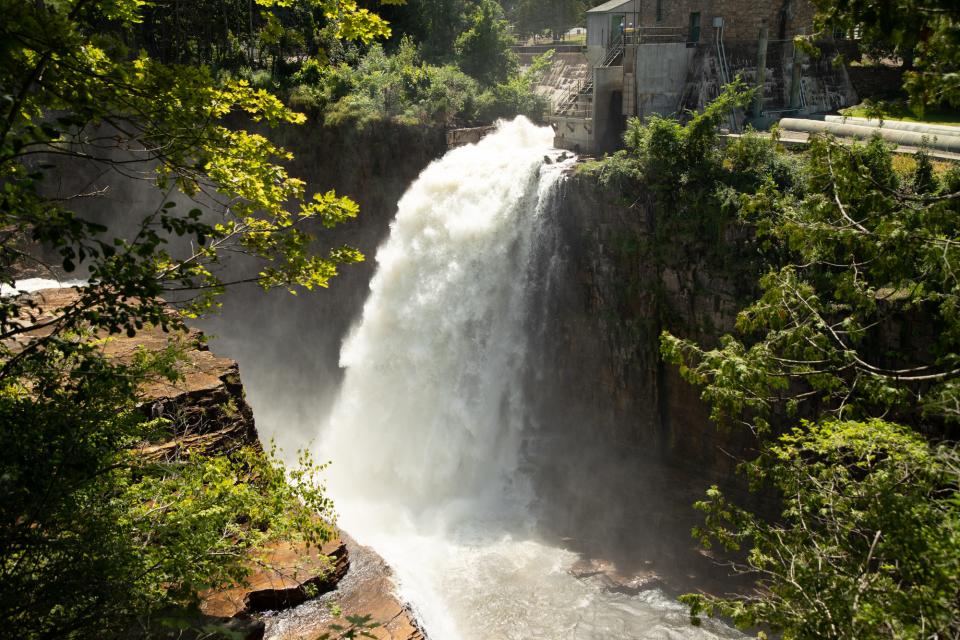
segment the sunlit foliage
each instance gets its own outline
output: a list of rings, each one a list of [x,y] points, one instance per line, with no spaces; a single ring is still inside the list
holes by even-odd
[[[216,296],[236,279],[296,291],[325,286],[340,266],[363,258],[349,247],[320,250],[304,226],[330,227],[357,214],[356,204],[331,192],[312,195],[282,165],[291,155],[262,136],[227,125],[228,120],[292,125],[305,120],[273,95],[242,80],[214,77],[208,66],[172,66],[126,44],[146,13],[158,8],[138,0],[39,2],[0,0],[0,283],[12,286],[18,268],[49,276],[75,272],[90,282],[62,308],[42,310],[32,295],[5,295],[0,302],[0,626],[20,638],[81,638],[144,635],[167,618],[190,625],[173,612],[196,602],[198,590],[244,578],[255,548],[277,537],[316,544],[332,536],[332,509],[315,477],[318,468],[306,457],[292,473],[254,445],[206,456],[186,452],[159,458],[139,454],[141,443],[169,436],[176,425],[146,418],[140,391],[145,383],[177,379],[179,347],[121,360],[104,355],[103,345],[119,332],[132,337],[148,326],[178,334],[186,317],[216,309]],[[60,173],[93,167],[118,182],[135,183],[162,203],[153,210],[129,210],[116,230],[97,224],[78,212],[78,205],[101,195],[96,189],[63,190]],[[318,0],[309,6],[322,13],[334,35],[367,41],[387,33],[383,20],[349,0]],[[226,279],[220,268],[224,255],[244,253],[249,271]],[[266,12],[294,9],[291,1],[263,0],[252,5]],[[181,313],[170,313],[166,297],[179,298]]]
[[[759,456],[740,466],[753,487],[779,499],[762,515],[737,507],[715,486],[697,506],[707,518],[696,534],[704,544],[719,543],[733,552],[734,566],[757,579],[755,593],[738,597],[686,596],[695,614],[727,615],[744,628],[769,628],[786,638],[944,638],[957,636],[960,617],[960,475],[956,445],[944,440],[955,434],[960,398],[960,288],[955,267],[960,259],[960,167],[934,162],[923,151],[908,162],[896,161],[889,146],[878,137],[865,144],[844,144],[829,138],[814,138],[804,153],[789,153],[772,137],[749,133],[722,145],[715,126],[745,97],[732,87],[711,107],[685,124],[657,117],[628,124],[627,150],[587,167],[583,172],[654,208],[656,241],[666,243],[677,237],[696,238],[707,246],[706,264],[729,269],[724,253],[740,251],[724,239],[733,225],[751,236],[752,258],[735,253],[737,263],[752,263],[758,296],[739,313],[735,333],[708,347],[666,331],[661,338],[662,355],[690,382],[700,386],[716,423],[753,430],[760,443]]]

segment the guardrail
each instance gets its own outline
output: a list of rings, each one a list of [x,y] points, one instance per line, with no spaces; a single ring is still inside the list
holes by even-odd
[[[627,29],[624,34],[624,43],[629,44],[681,43],[687,42],[687,30],[681,27],[641,27],[634,29]]]
[[[607,67],[612,66],[613,62],[624,52],[624,37],[621,37],[613,43],[608,49],[604,59],[599,66],[602,67]]]
[[[557,101],[554,113],[557,115],[569,117],[592,117],[593,85],[593,81],[588,81],[578,80],[575,87],[564,94],[561,99]],[[582,102],[586,102],[588,106],[580,106]],[[587,112],[587,116],[580,115]]]
[[[545,53],[546,51],[553,50],[557,53],[580,53],[585,49],[585,45],[581,44],[548,43],[550,44],[524,45],[511,45],[510,48],[514,53],[521,54],[531,54],[536,55]]]

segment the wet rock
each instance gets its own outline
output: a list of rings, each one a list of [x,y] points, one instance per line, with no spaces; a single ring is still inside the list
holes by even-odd
[[[348,571],[349,563],[346,545],[338,539],[326,543],[321,549],[309,548],[304,544],[276,543],[265,549],[254,551],[249,562],[252,572],[245,583],[202,594],[201,611],[207,615],[230,618],[247,613],[282,610],[297,606],[312,597],[332,590]]]
[[[347,617],[352,615],[367,616],[377,626],[367,631],[377,640],[425,640],[425,635],[418,625],[410,608],[396,596],[391,570],[375,551],[357,543],[345,534],[341,534],[347,547],[350,558],[350,568],[335,590],[292,609],[264,617],[267,627],[265,637],[269,640],[316,640],[326,632],[336,637],[331,625],[350,626]]]
[[[642,571],[624,575],[619,572],[616,565],[611,561],[600,559],[581,559],[572,566],[568,573],[581,580],[592,579],[597,580],[606,590],[631,595],[635,595],[643,591],[662,587],[661,577],[652,571]]]

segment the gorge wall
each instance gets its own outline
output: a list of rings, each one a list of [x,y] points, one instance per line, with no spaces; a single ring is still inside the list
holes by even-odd
[[[687,235],[663,235],[652,196],[633,202],[600,186],[590,176],[575,174],[568,177],[546,237],[540,241],[545,279],[536,327],[539,378],[531,380],[530,392],[542,432],[562,433],[566,439],[610,443],[627,459],[655,459],[715,481],[731,476],[734,464],[727,454],[753,445],[740,434],[722,432],[711,424],[698,390],[681,379],[675,367],[664,365],[659,356],[659,334],[665,329],[710,345],[732,328],[736,313],[751,296],[757,275],[749,231],[734,225],[723,232],[722,247],[692,230]],[[283,404],[287,421],[318,410],[328,399],[315,397],[337,388],[340,343],[361,310],[375,266],[374,254],[387,234],[401,196],[425,166],[445,153],[447,140],[443,129],[379,123],[364,130],[311,124],[279,130],[278,141],[295,153],[290,172],[306,180],[308,192],[331,189],[355,199],[362,209],[359,217],[332,230],[316,229],[323,246],[352,245],[368,256],[363,264],[347,266],[326,291],[295,297],[281,291],[266,294],[256,287],[232,289],[225,298],[224,312],[205,326],[218,337],[217,350],[229,355],[241,355],[261,430],[270,405]],[[297,405],[298,416],[289,415],[291,404]],[[300,404],[309,396],[312,407]]]
[[[295,154],[289,165],[290,174],[305,180],[307,193],[334,190],[355,200],[360,206],[360,216],[330,230],[317,224],[309,230],[317,235],[322,250],[347,244],[363,252],[367,261],[345,267],[325,291],[295,297],[284,291],[264,292],[257,286],[235,287],[224,298],[223,312],[203,323],[203,329],[216,336],[216,350],[241,360],[251,401],[255,409],[262,437],[273,439],[291,456],[313,436],[298,426],[317,427],[317,417],[325,413],[339,385],[341,373],[338,364],[341,341],[360,312],[373,274],[375,250],[385,238],[399,201],[408,186],[430,162],[444,154],[448,144],[443,127],[413,127],[381,122],[360,130],[348,125],[331,128],[311,121],[305,125],[281,127],[270,132],[271,138]]]
[[[714,242],[713,233],[693,227],[677,233],[675,227],[660,229],[668,212],[658,210],[650,193],[633,202],[602,188],[590,176],[574,175],[566,183],[557,216],[551,292],[547,297],[540,368],[545,378],[537,391],[540,414],[546,422],[576,423],[587,438],[612,442],[629,456],[651,457],[720,481],[732,471],[730,460],[721,450],[735,451],[750,447],[753,441],[717,429],[709,420],[709,409],[699,398],[699,390],[681,379],[676,367],[664,364],[659,354],[659,335],[665,330],[708,346],[716,344],[721,335],[732,331],[737,312],[755,292],[758,264],[749,229],[735,222],[720,231],[720,243]]]
[[[651,193],[633,201],[603,188],[589,175],[573,174],[565,184],[553,229],[543,249],[549,275],[541,302],[541,321],[533,353],[539,354],[527,391],[534,402],[537,444],[528,448],[543,502],[539,507],[546,527],[590,557],[601,556],[616,561],[624,573],[651,567],[677,588],[722,585],[727,577],[697,551],[689,530],[700,518],[691,506],[713,482],[740,494],[734,466],[756,445],[747,431],[723,431],[709,421],[709,409],[699,398],[700,390],[684,381],[675,366],[665,364],[659,356],[659,336],[664,329],[710,346],[732,329],[737,312],[753,295],[759,266],[750,231],[737,223],[713,231],[693,224],[667,224],[670,212],[658,210]],[[650,558],[661,558],[659,566],[650,566]]]

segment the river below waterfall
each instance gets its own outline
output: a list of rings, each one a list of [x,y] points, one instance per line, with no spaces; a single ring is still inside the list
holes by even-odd
[[[737,638],[739,633],[710,620],[701,627],[690,626],[685,608],[656,589],[631,593],[610,592],[598,579],[578,579],[568,572],[577,554],[540,541],[530,505],[535,498],[524,466],[530,421],[522,393],[532,321],[529,292],[544,275],[537,272],[535,256],[561,181],[572,160],[550,162],[553,132],[520,119],[504,124],[480,143],[453,150],[425,170],[402,199],[388,239],[376,254],[377,269],[361,319],[343,344],[340,362],[346,371],[339,397],[320,431],[315,453],[322,460],[333,460],[327,482],[338,509],[341,528],[380,553],[394,569],[400,595],[411,604],[431,640],[603,638]]]

